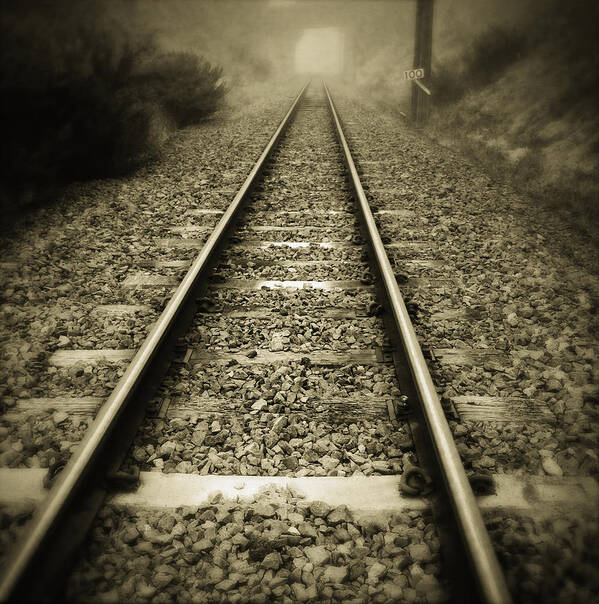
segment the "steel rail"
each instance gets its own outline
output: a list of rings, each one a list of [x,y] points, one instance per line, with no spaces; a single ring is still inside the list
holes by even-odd
[[[24,582],[37,580],[30,571],[33,561],[55,532],[55,526],[69,502],[73,500],[76,492],[93,467],[95,459],[102,455],[109,437],[128,403],[133,398],[161,345],[165,341],[183,306],[196,291],[198,278],[209,264],[210,260],[260,173],[265,163],[286,129],[309,84],[309,81],[301,90],[252,169],[155,324],[114,389],[101,408],[96,418],[44,501],[32,518],[28,531],[19,544],[3,575],[0,587],[0,601],[16,600],[16,594],[28,593]]]
[[[323,83],[336,133],[343,151],[345,161],[354,191],[382,279],[391,312],[401,339],[422,410],[451,503],[462,541],[479,591],[480,601],[490,603],[511,603],[511,597],[471,487],[468,480],[433,382],[389,260],[386,253],[347,142],[343,133],[339,118],[327,86]]]

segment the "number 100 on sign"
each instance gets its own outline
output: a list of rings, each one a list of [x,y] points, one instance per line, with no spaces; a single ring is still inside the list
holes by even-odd
[[[405,79],[410,80],[420,79],[424,78],[424,70],[423,68],[419,68],[417,69],[413,69],[404,71],[404,75]]]

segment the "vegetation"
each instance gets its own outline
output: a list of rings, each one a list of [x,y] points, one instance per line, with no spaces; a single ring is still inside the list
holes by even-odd
[[[163,53],[151,36],[135,34],[109,21],[95,3],[83,2],[74,7],[72,3],[40,3],[35,8],[6,5],[0,17],[0,52],[2,56],[0,122],[2,130],[2,186],[0,203],[5,210],[38,199],[54,187],[75,180],[113,175],[125,172],[155,156],[172,128],[197,123],[218,109],[225,93],[220,69],[213,67],[197,55],[179,52]]]
[[[568,3],[557,0],[535,0],[528,5],[525,18],[504,20],[502,25],[489,28],[457,53],[442,55],[435,65],[431,87],[436,105],[429,127],[440,139],[468,154],[499,179],[509,181],[517,188],[529,194],[534,202],[560,213],[560,219],[599,243],[599,106],[596,101],[599,90],[599,4],[590,0]],[[452,31],[452,40],[462,38]]]
[[[441,105],[456,102],[470,89],[484,87],[500,77],[507,67],[524,56],[530,46],[523,31],[506,29],[498,26],[492,26],[476,37],[461,57],[458,64],[442,63],[434,69],[432,85],[435,91],[433,98],[436,104]]]

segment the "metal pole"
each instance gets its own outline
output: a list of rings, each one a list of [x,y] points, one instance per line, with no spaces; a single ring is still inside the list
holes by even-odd
[[[415,30],[415,39],[413,68],[416,69],[420,68],[424,69],[424,78],[420,83],[427,87],[430,81],[431,69],[433,12],[434,0],[417,0]],[[411,108],[412,120],[415,122],[423,122],[427,119],[430,109],[430,98],[421,87],[413,83],[411,102]]]

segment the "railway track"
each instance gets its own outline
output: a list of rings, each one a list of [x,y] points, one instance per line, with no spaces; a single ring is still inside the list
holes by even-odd
[[[130,364],[78,449],[40,506],[2,581],[2,598],[36,599],[59,587],[56,577],[80,546],[88,526],[92,525],[82,556],[65,585],[69,599],[155,598],[164,589],[172,599],[300,599],[442,600],[452,595],[490,602],[509,601],[509,594],[416,337],[385,248],[403,247],[401,243],[383,245],[331,97],[326,89],[301,92],[228,208],[195,208],[162,244],[166,253],[126,281],[133,290],[176,286],[175,292],[140,350],[61,350],[51,360],[63,368],[102,358]],[[487,505],[498,507],[491,499],[524,486],[508,479],[493,486]],[[200,250],[193,263],[176,257],[183,250]],[[458,580],[449,561],[455,552],[455,566],[467,570]],[[478,477],[483,489],[490,486],[487,477]],[[431,496],[429,474],[438,488]],[[379,216],[405,210],[380,210]],[[440,539],[448,549],[441,556]]]

